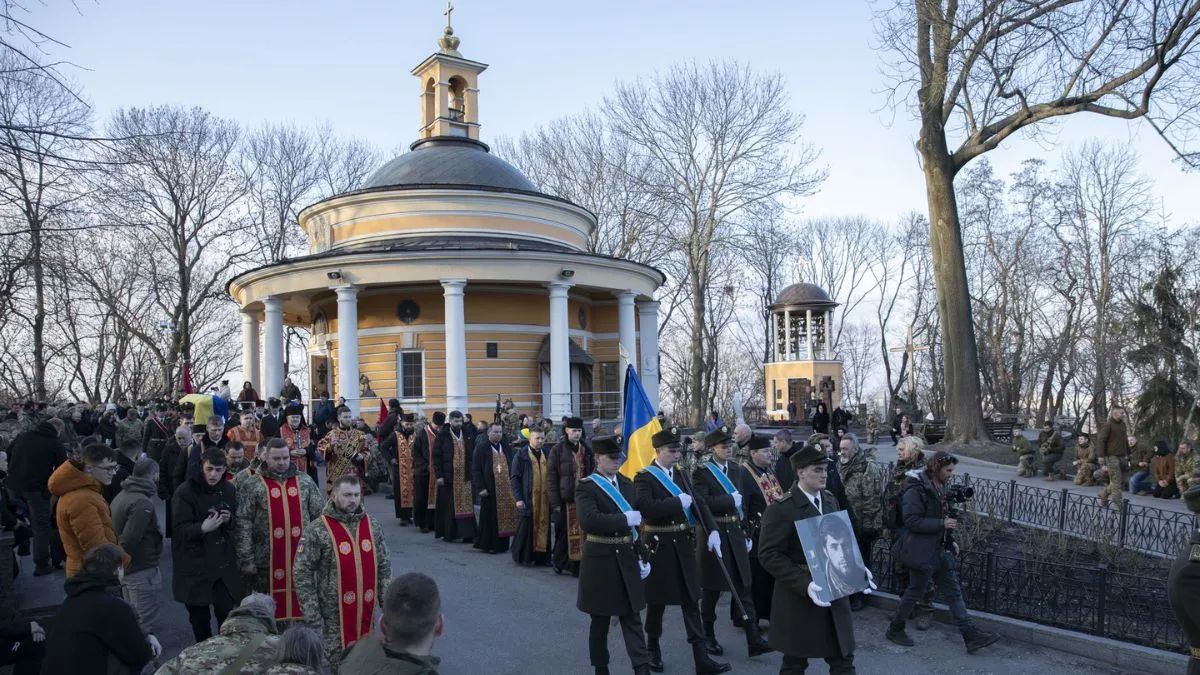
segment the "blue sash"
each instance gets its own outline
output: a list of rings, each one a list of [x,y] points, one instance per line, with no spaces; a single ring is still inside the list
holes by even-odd
[[[655,464],[652,463],[646,466],[645,470],[655,477],[672,496],[678,496],[684,492],[669,478],[665,471]],[[684,514],[687,520],[688,524],[694,527],[695,523],[692,515],[689,509],[684,509]]]
[[[714,463],[710,461],[705,463],[705,466],[716,479],[726,493],[732,495],[737,491],[728,478],[728,476]],[[739,518],[744,518],[741,506],[738,506],[738,510]]]
[[[622,513],[634,510],[617,488],[606,478],[597,473],[593,473],[590,477],[593,483],[597,484],[613,501]],[[637,541],[639,535],[636,528],[630,527],[633,540]]]

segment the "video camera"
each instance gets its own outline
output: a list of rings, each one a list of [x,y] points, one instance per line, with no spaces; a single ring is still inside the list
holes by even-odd
[[[949,517],[958,519],[960,511],[958,506],[972,499],[975,493],[974,488],[968,485],[955,484],[948,487],[946,493],[947,513]]]

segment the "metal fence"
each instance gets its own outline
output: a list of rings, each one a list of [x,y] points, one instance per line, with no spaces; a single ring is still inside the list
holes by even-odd
[[[1187,652],[1187,641],[1168,604],[1166,584],[1162,579],[1112,571],[1103,565],[1089,567],[1036,561],[988,550],[964,552],[959,559],[959,574],[965,602],[972,609],[1176,652]],[[873,551],[873,568],[880,588],[899,595],[905,590],[899,586],[889,548],[881,542]]]
[[[1021,484],[1015,480],[1005,481],[977,478],[964,473],[958,481],[974,488],[975,494],[968,510],[1012,523],[1054,531],[1089,541],[1104,542],[1117,547],[1161,558],[1174,558],[1200,523],[1195,514],[1179,512],[1139,505],[1123,500],[1119,508],[1104,507],[1094,496],[1075,493],[1066,488],[1057,490]]]

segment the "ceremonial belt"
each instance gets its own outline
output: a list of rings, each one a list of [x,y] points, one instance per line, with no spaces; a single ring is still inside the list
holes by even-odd
[[[645,524],[641,527],[644,533],[673,533],[684,532],[694,529],[693,525],[689,523],[676,523],[678,524],[656,526],[656,525]]]
[[[721,524],[738,524],[741,520],[736,516],[728,515],[730,516],[714,516],[715,522]]]
[[[710,461],[705,463],[705,466],[714,477],[728,495],[732,495],[737,493],[737,489],[732,484],[727,475],[714,463]],[[742,508],[739,504],[737,507],[739,517],[743,515]]]
[[[674,498],[683,493],[682,489],[672,481],[664,470],[652,463],[646,466],[646,471],[656,478],[660,483]],[[689,508],[683,510],[689,526],[694,527],[695,523]]]
[[[590,477],[591,481],[600,487],[605,493],[623,513],[629,511],[633,510],[632,507],[616,487],[606,478],[594,472]],[[630,528],[633,540],[636,540],[638,535],[636,528]],[[592,541],[591,535],[588,535],[588,541]],[[617,543],[625,543],[623,542],[614,542]]]
[[[589,543],[616,545],[630,544],[634,540],[632,536],[603,536],[590,534],[586,534],[585,540]]]

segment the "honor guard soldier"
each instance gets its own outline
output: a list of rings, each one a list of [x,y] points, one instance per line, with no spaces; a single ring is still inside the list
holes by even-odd
[[[830,603],[820,600],[821,589],[814,584],[802,544],[794,523],[798,520],[820,516],[840,509],[833,495],[825,489],[829,459],[817,446],[807,446],[792,455],[790,462],[796,474],[795,483],[782,499],[767,508],[762,520],[759,557],[762,567],[775,578],[769,644],[784,654],[780,674],[805,673],[810,658],[824,658],[832,675],[852,674],[856,672],[853,661],[855,645],[852,615],[848,598],[839,598]]]
[[[1187,675],[1200,675],[1200,530],[1193,528],[1189,542],[1178,559],[1173,564],[1168,577],[1168,596],[1170,604],[1188,641],[1190,652]],[[1183,498],[1192,513],[1200,513],[1200,485],[1194,485],[1183,494]]]
[[[680,605],[688,640],[691,645],[697,674],[704,675],[727,672],[732,668],[729,664],[712,661],[707,652],[697,600],[701,594],[696,556],[695,531],[698,523],[692,497],[688,490],[689,483],[683,471],[677,467],[681,453],[680,440],[674,428],[655,433],[651,439],[657,457],[635,477],[636,507],[643,516],[642,536],[652,552],[650,557],[651,571],[645,582],[647,609],[645,627],[650,655],[650,670],[661,673],[664,669],[660,645],[663,616],[667,605]],[[719,534],[714,530],[705,534],[707,540],[714,539],[719,542]]]
[[[645,606],[645,593],[642,581],[650,572],[650,564],[641,559],[639,552],[644,550],[637,529],[643,519],[631,504],[636,498],[633,482],[618,472],[623,460],[623,439],[617,435],[593,438],[592,447],[596,464],[596,472],[582,478],[575,488],[575,502],[581,528],[584,534],[577,602],[578,609],[591,617],[588,645],[590,661],[598,675],[607,675],[609,659],[607,640],[611,617],[618,617],[626,647],[635,675],[649,674],[649,660],[640,612]]]
[[[702,596],[701,611],[705,635],[705,646],[709,654],[722,655],[724,651],[715,636],[715,611],[721,592],[727,590],[737,594],[746,615],[739,620],[745,631],[749,656],[753,657],[772,651],[759,632],[751,591],[751,576],[749,552],[753,544],[743,526],[745,520],[742,495],[738,488],[743,482],[743,467],[733,461],[732,439],[724,425],[705,436],[705,446],[711,457],[694,470],[692,481],[696,502],[711,518],[708,523],[719,535],[720,553],[715,555],[705,551],[706,542],[698,542],[697,552],[700,562]],[[723,564],[728,574],[720,570]]]

